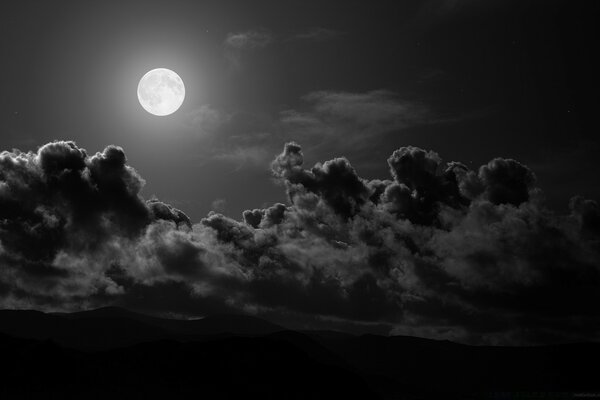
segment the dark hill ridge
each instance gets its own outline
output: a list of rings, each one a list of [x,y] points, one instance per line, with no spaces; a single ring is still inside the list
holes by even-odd
[[[0,310],[0,332],[12,336],[42,340],[51,340],[63,346],[86,350],[99,350],[125,346],[163,339],[172,339],[184,341],[199,340],[207,336],[218,335],[251,336],[264,335],[283,330],[284,328],[255,317],[240,315],[217,315],[195,320],[180,320],[154,317],[115,307],[108,307],[83,312],[50,314],[27,310]]]
[[[0,311],[0,351],[3,361],[0,376],[0,398],[12,398],[1,394],[13,394],[26,387],[32,397],[77,397],[94,386],[94,396],[132,397],[146,398],[161,394],[176,398],[188,397],[203,390],[212,398],[304,398],[419,399],[475,399],[496,398],[502,392],[505,399],[514,398],[511,393],[519,393],[519,399],[576,398],[575,394],[600,392],[595,365],[600,358],[600,344],[590,343],[532,347],[500,347],[472,346],[413,337],[365,335],[359,336],[337,332],[319,331],[294,332],[258,318],[240,315],[218,315],[196,320],[178,320],[153,317],[117,308],[104,308],[96,310],[69,314],[47,314],[35,311]]]
[[[137,313],[118,307],[104,307],[98,309],[72,313],[56,314],[64,317],[74,319],[86,319],[121,318],[135,320],[154,327],[162,329],[173,334],[192,335],[215,335],[222,334],[245,335],[253,336],[256,335],[263,335],[279,331],[286,329],[285,328],[262,319],[251,316],[239,314],[216,314],[197,319],[175,319],[154,317],[145,314]]]
[[[142,342],[159,340],[168,336],[164,330],[143,323],[134,319],[115,316],[102,318],[67,318],[62,316],[42,313],[35,311],[22,311],[2,310],[0,314],[0,333],[22,338],[41,340],[50,340],[66,347],[88,350],[96,350],[127,346]]]

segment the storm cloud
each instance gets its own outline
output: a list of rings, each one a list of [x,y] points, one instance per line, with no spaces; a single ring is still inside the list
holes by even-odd
[[[304,326],[351,325],[397,333],[452,339],[473,343],[537,343],[599,339],[600,318],[600,208],[595,201],[576,196],[569,202],[569,214],[559,215],[546,208],[533,170],[515,160],[497,158],[475,170],[459,162],[446,162],[435,152],[409,146],[397,149],[388,157],[389,175],[370,180],[360,177],[348,159],[341,157],[306,167],[301,145],[289,142],[271,164],[273,176],[287,193],[287,204],[278,203],[269,207],[247,209],[240,220],[213,212],[195,224],[181,211],[158,200],[144,200],[140,194],[145,182],[128,163],[123,149],[112,145],[92,156],[72,142],[52,142],[33,152],[12,151],[0,153],[0,306],[12,308],[30,307],[54,310],[70,310],[114,303],[149,311],[196,315],[218,312],[244,311],[282,321],[294,320]]]

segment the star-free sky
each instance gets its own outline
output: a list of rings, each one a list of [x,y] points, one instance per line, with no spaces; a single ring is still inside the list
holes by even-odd
[[[25,1],[7,3],[0,17],[1,80],[0,119],[0,215],[0,295],[4,307],[71,309],[113,304],[154,311],[196,315],[222,311],[251,312],[298,326],[351,326],[356,330],[415,334],[477,342],[533,342],[590,338],[598,334],[599,315],[588,307],[597,297],[600,219],[597,157],[600,145],[596,124],[598,104],[597,19],[600,6],[594,2],[467,0],[328,1],[303,0]],[[185,83],[185,102],[174,114],[162,118],[149,114],[139,105],[136,92],[140,77],[155,67],[175,70]],[[568,281],[564,302],[552,296]],[[540,301],[554,308],[548,314],[537,307]]]

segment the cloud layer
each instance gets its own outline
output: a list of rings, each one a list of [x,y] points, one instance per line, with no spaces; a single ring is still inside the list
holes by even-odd
[[[271,164],[273,175],[287,192],[288,204],[275,204],[267,208],[246,210],[241,221],[214,212],[195,224],[183,212],[157,200],[145,201],[139,194],[145,182],[128,163],[122,149],[113,145],[92,156],[71,142],[54,142],[28,153],[16,151],[0,153],[0,306],[62,310],[117,304],[158,312],[198,315],[214,312],[244,311],[310,327],[356,327],[401,334],[410,334],[480,343],[532,343],[598,339],[600,316],[600,208],[596,202],[578,197],[571,199],[569,215],[557,215],[546,208],[533,171],[514,160],[497,158],[473,171],[460,162],[444,162],[437,153],[410,146],[396,150],[388,157],[389,176],[371,180],[361,179],[346,158],[336,158],[307,168],[301,146],[289,142]],[[316,101],[330,114],[349,111],[328,108],[324,93]]]

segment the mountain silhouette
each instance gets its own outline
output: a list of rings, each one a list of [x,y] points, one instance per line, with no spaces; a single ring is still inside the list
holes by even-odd
[[[45,340],[51,340],[63,346],[86,350],[98,350],[107,349],[163,339],[173,339],[187,341],[204,339],[208,336],[214,335],[257,336],[284,330],[284,328],[261,319],[244,315],[215,315],[200,319],[186,320],[159,318],[116,307],[107,307],[83,312],[46,314],[38,311],[24,311],[0,310],[0,332],[17,337]]]
[[[385,399],[481,399],[490,398],[551,399],[568,398],[587,393],[597,393],[600,389],[594,365],[600,357],[600,343],[588,343],[527,347],[471,346],[451,342],[401,336],[354,335],[327,331],[292,331],[258,318],[242,315],[218,315],[192,320],[160,318],[111,307],[76,313],[47,314],[35,311],[0,311],[0,353],[3,361],[0,373],[0,398],[165,398],[202,397],[220,399],[332,399],[336,398]]]
[[[92,319],[120,318],[137,321],[142,323],[176,335],[221,335],[225,334],[249,336],[262,335],[284,330],[285,328],[256,317],[240,314],[220,314],[210,315],[203,318],[193,319],[183,319],[161,318],[139,313],[133,312],[129,310],[117,307],[105,307],[97,309],[72,313],[56,314],[73,320]]]

